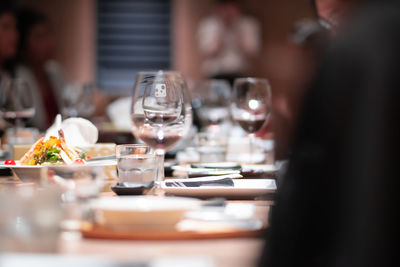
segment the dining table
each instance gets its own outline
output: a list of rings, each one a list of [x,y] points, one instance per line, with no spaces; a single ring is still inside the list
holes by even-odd
[[[264,232],[255,236],[245,236],[218,238],[171,240],[118,240],[95,238],[89,238],[82,236],[81,231],[63,231],[59,234],[57,247],[55,255],[67,256],[102,257],[120,263],[126,263],[130,264],[139,263],[148,263],[158,259],[186,259],[190,262],[200,259],[206,259],[213,263],[209,266],[233,267],[252,266],[256,266],[264,245]],[[226,200],[226,203],[252,203],[255,207],[254,218],[261,220],[263,224],[263,229],[267,229],[269,211],[274,200],[262,199],[232,200]],[[0,176],[0,190],[4,190],[1,187],[26,186],[15,177],[11,176]],[[116,196],[114,192],[110,191],[100,193],[99,198]]]

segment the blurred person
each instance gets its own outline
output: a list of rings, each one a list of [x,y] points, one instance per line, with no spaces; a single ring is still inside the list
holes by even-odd
[[[244,15],[237,1],[231,0],[219,0],[216,5],[214,14],[203,19],[199,24],[198,33],[199,48],[204,56],[204,59],[202,67],[203,71],[207,78],[228,79],[232,85],[235,78],[249,75],[251,68],[251,61],[256,56],[260,49],[261,41],[261,33],[259,24],[255,18]]]
[[[20,34],[18,49],[18,53],[19,65],[17,69],[17,76],[27,82],[33,92],[35,111],[35,115],[32,121],[33,126],[41,130],[45,130],[53,123],[56,116],[60,112],[62,91],[66,83],[64,73],[60,65],[54,60],[55,46],[55,42],[49,22],[46,16],[41,13],[29,8],[24,8],[17,12],[19,34]]]
[[[0,87],[2,82],[6,79],[13,77],[15,69],[14,66],[14,59],[16,55],[17,51],[18,33],[16,27],[16,20],[13,8],[13,6],[10,1],[2,0],[0,3]],[[0,117],[0,137],[2,136],[7,126],[5,121]]]
[[[90,114],[80,115],[92,118],[97,116],[96,120],[105,115],[106,106],[113,100],[97,90],[97,88],[91,83],[82,84],[69,82],[62,67],[55,59],[56,45],[50,22],[45,15],[33,9],[27,8],[23,8],[18,13],[18,27],[20,34],[18,58],[20,63],[17,69],[17,76],[28,82],[34,92],[34,100],[36,112],[32,122],[33,126],[38,128],[43,131],[53,124],[56,115],[62,112],[64,91],[72,86],[93,87],[92,93],[87,105],[94,105]]]
[[[287,174],[278,190],[275,203],[272,209],[265,247],[259,266],[399,266],[398,247],[400,218],[398,208],[400,201],[398,192],[399,184],[397,165],[397,155],[400,148],[399,107],[396,101],[400,99],[400,74],[400,4],[385,4],[381,2],[367,7],[349,23],[348,29],[337,37],[327,52],[307,99],[301,117]]]
[[[320,23],[324,27],[329,30],[330,30],[334,33],[346,23],[347,19],[351,17],[351,15],[358,6],[362,3],[368,2],[368,0],[311,0],[311,4],[314,9]]]
[[[272,55],[268,54],[268,58],[281,57],[272,62],[284,62],[284,70],[278,68],[274,65],[269,67],[271,73],[276,73],[277,76],[284,74],[283,80],[282,84],[277,84],[280,90],[275,90],[274,99],[274,119],[273,128],[275,140],[275,153],[277,159],[287,159],[291,151],[294,131],[297,124],[297,118],[302,109],[304,96],[306,96],[315,72],[319,64],[320,58],[329,42],[342,29],[346,28],[347,21],[358,8],[370,0],[311,0],[310,3],[315,12],[317,20],[309,19],[300,20],[295,23],[287,46],[272,52]]]
[[[18,33],[16,27],[16,20],[11,3],[11,2],[5,0],[0,2],[0,80],[3,75],[12,75],[14,71],[13,66],[13,60],[16,55],[17,51]]]
[[[273,113],[272,130],[274,134],[275,148],[275,156],[276,160],[283,160],[288,159],[292,145],[294,132],[298,121],[298,117],[302,108],[303,100],[306,95],[317,70],[319,63],[329,39],[328,33],[316,20],[310,19],[303,19],[296,21],[286,43],[272,47],[267,50],[267,55],[270,60],[266,64],[267,69],[273,79],[274,85],[274,93],[272,101],[273,105]],[[263,130],[259,134],[263,135]],[[269,129],[263,129],[265,132]]]

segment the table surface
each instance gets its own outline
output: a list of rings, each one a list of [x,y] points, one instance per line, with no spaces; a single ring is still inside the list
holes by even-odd
[[[99,255],[109,257],[114,260],[125,262],[146,262],[156,258],[173,257],[209,257],[215,262],[215,266],[228,267],[256,266],[258,258],[261,252],[264,243],[262,238],[239,238],[223,239],[172,241],[139,241],[105,240],[81,238],[70,233],[65,233],[61,235],[59,245],[59,253],[71,255],[88,255],[92,256]],[[257,205],[256,212],[256,216],[266,218],[269,208],[269,203],[266,201],[249,201]]]
[[[148,262],[157,258],[182,257],[207,257],[212,259],[216,266],[227,267],[256,266],[264,243],[263,238],[242,238],[195,240],[171,241],[141,241],[119,240],[106,240],[82,238],[79,232],[63,232],[60,236],[58,244],[58,253],[62,255],[97,256],[97,255],[121,262]],[[272,202],[264,200],[229,200],[228,202],[252,203],[256,205],[255,218],[260,219],[266,224],[268,219],[269,209]],[[22,186],[13,177],[0,177],[0,185],[5,186]],[[113,192],[105,192],[99,197],[113,195]]]

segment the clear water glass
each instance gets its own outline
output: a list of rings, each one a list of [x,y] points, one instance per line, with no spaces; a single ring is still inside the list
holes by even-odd
[[[118,145],[116,148],[116,152],[118,175],[120,183],[125,182],[141,183],[154,181],[156,179],[157,171],[157,158],[149,146],[140,144],[128,144],[124,145]]]

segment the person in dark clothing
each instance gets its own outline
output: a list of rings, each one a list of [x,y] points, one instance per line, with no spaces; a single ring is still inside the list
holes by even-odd
[[[324,28],[328,29],[334,33],[340,28],[345,25],[348,18],[350,18],[353,12],[358,6],[372,0],[311,0],[310,2],[313,9],[320,23]]]
[[[13,8],[11,1],[3,0],[0,3],[0,93],[4,89],[1,87],[15,75],[15,58],[17,51],[18,33],[16,27],[16,20]],[[0,117],[0,139],[4,133],[7,126],[6,122]],[[1,145],[1,139],[0,142]]]
[[[329,49],[308,97],[299,123],[292,155],[286,175],[278,190],[275,205],[271,211],[270,226],[266,238],[266,244],[260,260],[260,266],[400,266],[400,259],[397,254],[397,243],[399,239],[399,212],[400,196],[398,192],[399,184],[396,161],[400,145],[400,106],[397,102],[400,98],[400,4],[379,3],[368,6],[353,18],[346,31],[334,41]]]
[[[45,15],[33,9],[28,8],[24,8],[17,11],[18,24],[18,28],[20,36],[18,47],[19,49],[18,54],[19,64],[16,71],[18,77],[26,81],[33,92],[34,103],[36,114],[32,121],[32,126],[44,131],[53,124],[56,115],[60,113],[61,107],[61,97],[66,81],[62,67],[55,59],[54,61],[56,48],[50,22]]]
[[[14,63],[13,59],[15,58],[17,51],[18,33],[16,27],[16,20],[13,8],[13,6],[10,1],[2,0],[0,3],[0,78],[5,75],[12,76],[14,71]]]

